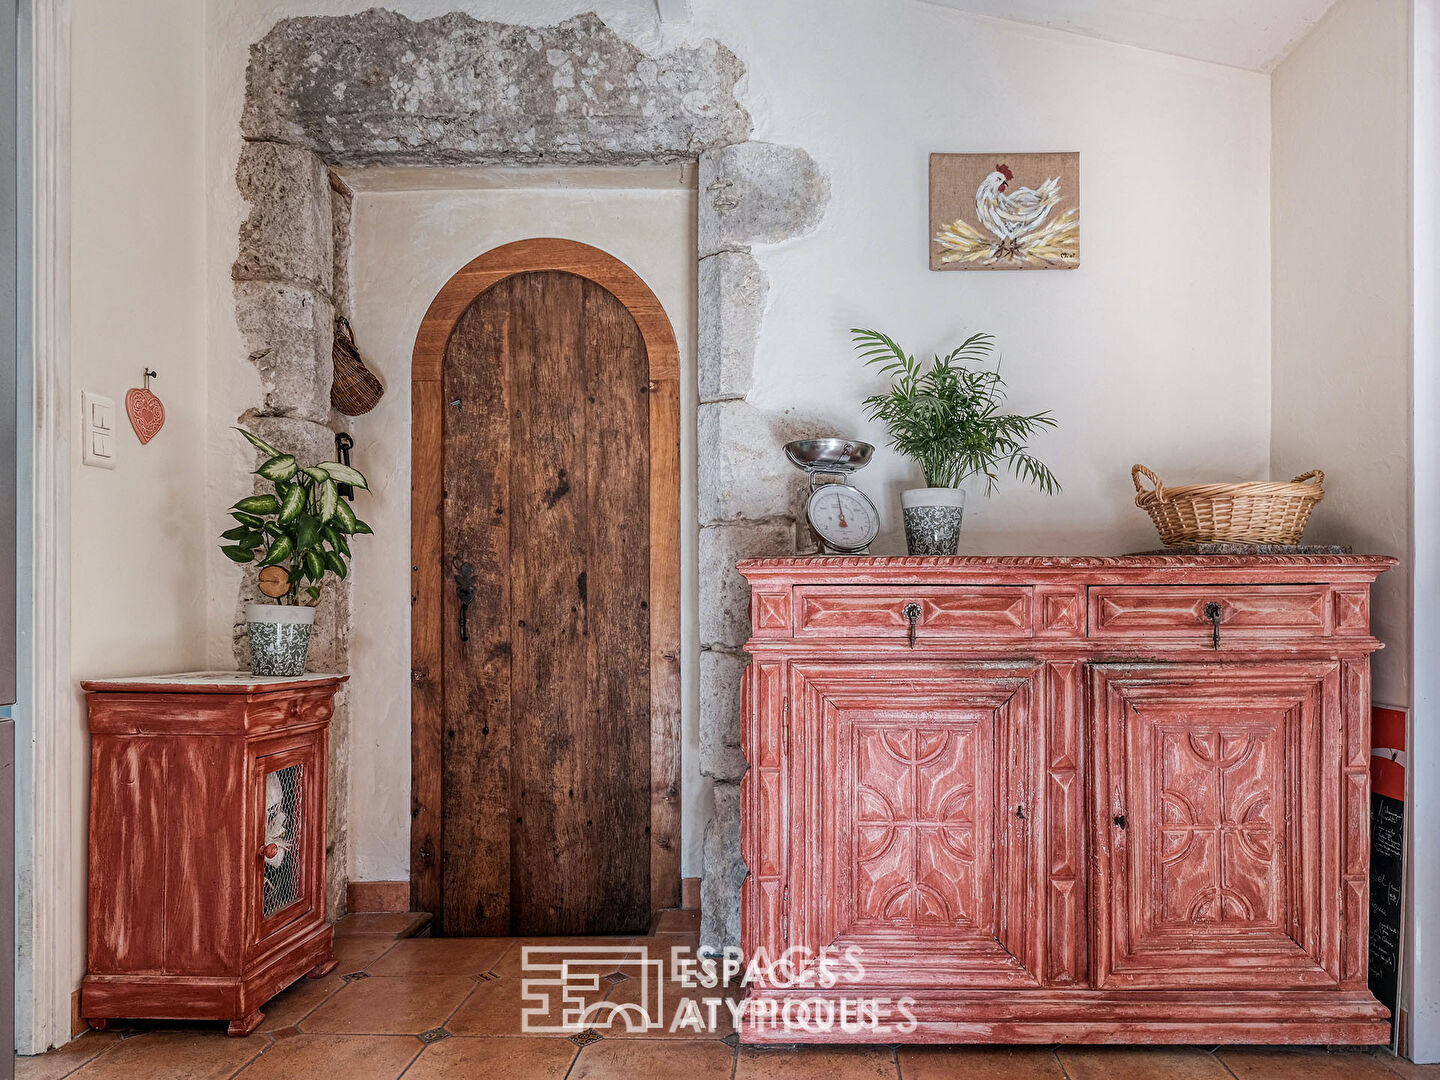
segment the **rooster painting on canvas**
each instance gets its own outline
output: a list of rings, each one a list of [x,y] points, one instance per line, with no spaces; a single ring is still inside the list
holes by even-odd
[[[1074,268],[1079,263],[1078,153],[995,155],[965,154],[932,154],[931,159],[931,269],[1019,269]]]

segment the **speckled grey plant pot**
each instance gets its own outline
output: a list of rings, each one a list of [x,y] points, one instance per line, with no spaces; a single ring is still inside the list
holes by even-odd
[[[908,550],[910,555],[957,555],[963,516],[963,507],[913,507],[902,509]]]
[[[251,674],[258,676],[297,676],[305,673],[314,614],[314,608],[247,604],[247,625],[251,656]]]
[[[906,490],[902,494],[902,512],[909,555],[957,555],[966,495],[963,489],[935,487]]]

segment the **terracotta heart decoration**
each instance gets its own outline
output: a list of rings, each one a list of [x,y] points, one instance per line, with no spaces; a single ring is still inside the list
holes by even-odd
[[[128,391],[126,397],[126,410],[135,431],[142,445],[150,442],[163,426],[165,419],[165,410],[162,402],[148,387],[149,379],[155,374],[147,369],[145,373],[145,386],[141,388],[133,388]]]

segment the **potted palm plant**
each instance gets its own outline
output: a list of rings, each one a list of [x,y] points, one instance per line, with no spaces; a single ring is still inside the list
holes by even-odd
[[[1002,469],[1052,495],[1061,487],[1050,469],[1030,453],[1028,443],[1041,429],[1057,424],[1049,411],[1028,415],[1003,414],[1005,390],[998,368],[987,367],[995,344],[992,335],[976,332],[946,356],[936,356],[928,368],[879,331],[858,328],[851,331],[856,349],[867,365],[876,365],[892,380],[889,389],[864,400],[869,419],[885,423],[893,447],[920,464],[927,486],[902,492],[902,507],[909,553],[916,555],[952,555],[957,552],[966,494],[960,485],[970,476],[985,476],[987,498],[996,489]]]
[[[339,492],[340,484],[368,490],[367,480],[358,470],[334,461],[301,466],[294,455],[278,449],[249,431],[236,429],[267,458],[254,472],[273,487],[273,492],[253,494],[239,500],[229,511],[238,524],[223,533],[221,551],[236,564],[259,564],[259,590],[274,602],[247,604],[246,614],[253,675],[294,676],[305,672],[311,628],[324,585],[331,578],[345,579],[351,557],[348,536],[372,533],[371,527],[359,519]]]

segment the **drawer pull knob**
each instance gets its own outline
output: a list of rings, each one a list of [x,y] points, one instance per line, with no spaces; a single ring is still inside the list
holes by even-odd
[[[904,606],[903,613],[909,624],[908,637],[909,647],[913,648],[916,643],[918,622],[921,615],[921,608],[919,604],[912,601]]]
[[[261,850],[260,855],[265,859],[274,859],[279,853],[279,846],[272,842],[265,845]]]
[[[1205,605],[1204,616],[1212,623],[1212,647],[1218,650],[1220,646],[1220,625],[1222,613],[1221,605],[1215,601],[1210,601]]]

